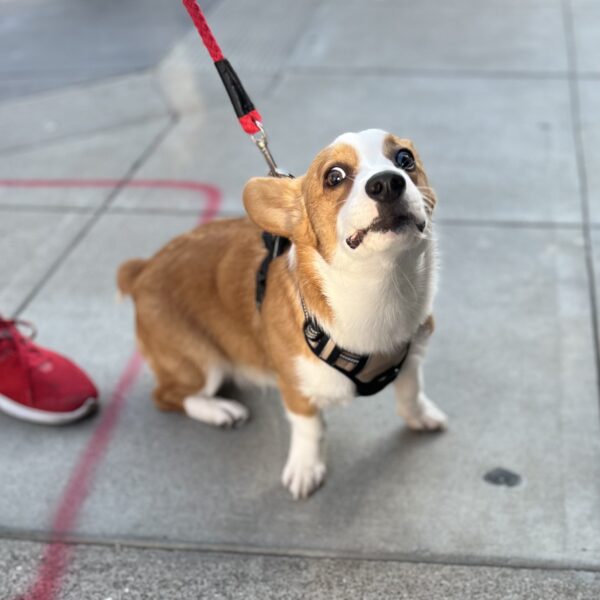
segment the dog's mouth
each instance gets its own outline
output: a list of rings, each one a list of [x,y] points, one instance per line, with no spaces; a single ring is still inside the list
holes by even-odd
[[[358,230],[351,235],[346,240],[346,244],[353,250],[360,246],[369,232],[385,233],[389,232],[398,233],[408,227],[415,226],[421,234],[426,226],[426,221],[418,221],[411,215],[396,215],[392,217],[385,216],[385,218],[379,217],[374,220],[368,227]]]

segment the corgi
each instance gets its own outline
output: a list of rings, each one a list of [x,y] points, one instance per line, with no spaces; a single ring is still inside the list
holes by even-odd
[[[447,418],[423,391],[422,364],[427,342],[433,330],[433,302],[436,289],[436,250],[431,217],[437,200],[413,143],[379,129],[344,134],[319,153],[302,177],[260,177],[251,179],[244,188],[243,199],[248,218],[217,220],[175,238],[149,260],[133,259],[120,266],[117,280],[121,293],[132,297],[135,304],[137,344],[156,377],[155,401],[160,409],[183,411],[190,417],[214,426],[234,426],[249,418],[248,409],[239,402],[217,396],[222,383],[228,379],[278,386],[291,428],[290,448],[281,481],[295,499],[307,497],[324,482],[325,472],[323,408],[344,402],[356,396],[373,394],[389,384],[394,386],[398,412],[412,430],[438,431],[446,427]],[[284,251],[270,260],[263,238],[285,242]]]

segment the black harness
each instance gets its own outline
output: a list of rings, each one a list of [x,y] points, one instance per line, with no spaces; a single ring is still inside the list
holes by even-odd
[[[355,384],[358,395],[367,396],[378,393],[396,378],[400,372],[410,350],[410,342],[407,342],[399,352],[390,354],[357,354],[339,347],[308,312],[302,298],[302,306],[305,319],[303,329],[305,339],[308,346],[314,355],[347,377]],[[256,306],[260,310],[266,291],[267,277],[270,264],[274,259],[281,255],[290,247],[291,243],[289,239],[263,232],[262,237],[268,253],[263,260],[256,276]]]
[[[263,242],[267,250],[267,254],[263,260],[257,273],[256,280],[256,296],[255,296],[257,308],[260,310],[266,291],[267,277],[270,264],[274,259],[281,255],[290,247],[291,243],[289,239],[281,236],[275,236],[267,232],[263,232],[262,235]]]

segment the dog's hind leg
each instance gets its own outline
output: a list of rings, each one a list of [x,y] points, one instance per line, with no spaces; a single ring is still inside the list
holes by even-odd
[[[154,392],[155,403],[159,409],[167,411],[182,411],[191,418],[213,426],[226,427],[234,426],[245,421],[249,418],[249,412],[247,408],[237,401],[220,398],[215,395],[224,379],[221,371],[213,367],[208,369],[207,375],[200,380],[200,376],[196,380],[197,385],[185,385],[168,377],[162,377],[157,372],[158,384]]]
[[[171,373],[149,359],[148,361],[156,377],[157,383],[153,393],[155,404],[160,410],[167,411],[185,411],[184,404],[185,398],[194,394],[205,387],[205,377],[201,370],[195,369],[191,372],[186,373],[187,377],[183,378],[180,369],[176,377]]]
[[[186,396],[183,401],[183,407],[186,414],[192,418],[211,425],[222,427],[231,427],[244,422],[249,419],[249,411],[244,405],[236,401],[214,396],[223,382],[223,372],[216,367],[211,367],[208,371],[205,385],[199,392]]]
[[[249,410],[239,402],[215,397],[224,379],[224,370],[218,367],[219,359],[215,351],[204,341],[196,337],[189,336],[184,328],[179,329],[176,336],[170,331],[159,337],[154,327],[154,335],[150,336],[139,316],[137,322],[138,346],[155,375],[157,383],[153,396],[158,409],[169,411],[182,411],[192,418],[207,424],[222,427],[229,427],[245,421],[249,418]],[[177,344],[168,342],[177,338]]]

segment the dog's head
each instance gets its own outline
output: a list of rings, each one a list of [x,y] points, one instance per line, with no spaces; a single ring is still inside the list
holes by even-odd
[[[317,155],[305,175],[296,179],[267,177],[251,179],[244,188],[244,204],[251,219],[261,228],[274,234],[287,237],[300,247],[309,245],[315,249],[328,261],[339,251],[359,257],[382,252],[398,252],[411,247],[427,237],[431,216],[435,203],[435,196],[429,187],[423,166],[411,141],[397,137],[381,130],[372,129],[356,133],[344,133]]]

